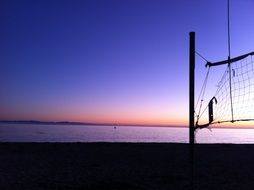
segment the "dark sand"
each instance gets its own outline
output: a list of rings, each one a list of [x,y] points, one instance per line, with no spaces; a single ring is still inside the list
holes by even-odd
[[[142,144],[134,143],[0,143],[0,189],[23,190],[54,189],[79,189],[90,190],[94,189],[105,190],[111,189],[116,190],[138,189],[147,190],[151,189],[156,190],[164,189],[166,190],[189,189],[189,152],[188,145],[184,144],[178,144],[146,143]],[[206,190],[235,189],[240,190],[247,189],[254,190],[254,145],[197,145],[195,151],[195,189]]]

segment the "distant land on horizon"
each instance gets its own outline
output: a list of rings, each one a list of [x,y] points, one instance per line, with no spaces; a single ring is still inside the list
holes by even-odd
[[[12,124],[26,124],[43,125],[85,125],[104,126],[130,126],[149,127],[173,127],[188,128],[188,125],[163,125],[157,124],[159,125],[153,124],[136,124],[118,123],[105,123],[87,122],[81,122],[63,121],[48,121],[30,120],[0,120],[0,125],[1,123]],[[214,125],[210,128],[223,129],[253,129],[254,127],[254,126],[246,126],[242,125],[236,126]]]
[[[39,124],[56,125],[94,125],[101,126],[105,125],[114,126],[135,126],[152,127],[188,127],[186,126],[181,126],[165,125],[161,125],[149,124],[145,125],[139,124],[127,124],[121,123],[117,124],[113,123],[100,123],[84,122],[80,122],[62,121],[56,121],[58,122],[50,121],[46,121],[28,120],[0,120],[0,123],[17,124]]]

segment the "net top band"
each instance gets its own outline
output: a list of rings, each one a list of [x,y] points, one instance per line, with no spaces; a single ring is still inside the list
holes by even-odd
[[[254,54],[254,52],[250,52],[250,53],[245,54],[234,58],[222,61],[211,63],[212,62],[207,62],[206,66],[205,64],[206,68],[208,65],[209,67],[222,65],[225,64],[230,64],[237,61],[241,60],[249,56],[253,56]]]

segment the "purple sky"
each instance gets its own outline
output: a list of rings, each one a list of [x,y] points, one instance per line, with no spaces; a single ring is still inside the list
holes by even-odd
[[[226,59],[228,54],[227,45],[227,0],[169,0],[126,0],[64,1],[20,1],[2,0],[0,4],[1,27],[0,36],[1,41],[0,46],[0,120],[17,119],[27,119],[51,121],[80,121],[130,123],[183,125],[187,123],[188,113],[188,41],[190,31],[196,31],[196,50],[212,62]],[[231,51],[232,57],[253,51],[254,35],[254,0],[231,0]],[[205,73],[204,62],[197,58],[197,93]]]

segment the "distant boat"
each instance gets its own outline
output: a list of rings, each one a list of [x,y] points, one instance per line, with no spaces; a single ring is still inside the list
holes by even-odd
[[[114,129],[116,129],[116,126],[114,126]]]

